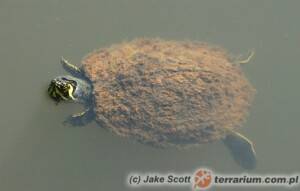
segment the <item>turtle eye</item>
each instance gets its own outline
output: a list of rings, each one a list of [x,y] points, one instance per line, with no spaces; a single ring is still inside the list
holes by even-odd
[[[66,88],[69,88],[69,85],[72,85],[74,89],[77,87],[77,82],[74,80],[69,79],[64,77],[61,78],[65,83]]]

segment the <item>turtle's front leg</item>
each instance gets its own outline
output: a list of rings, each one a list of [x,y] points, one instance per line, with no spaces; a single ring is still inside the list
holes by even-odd
[[[62,57],[61,58],[61,62],[64,69],[75,77],[80,77],[80,79],[83,75],[84,77],[84,74],[81,69],[72,64]]]
[[[89,123],[90,122],[94,119],[94,113],[92,108],[88,108],[83,112],[81,113],[68,116],[66,120],[62,123],[66,126],[73,127],[82,127]]]

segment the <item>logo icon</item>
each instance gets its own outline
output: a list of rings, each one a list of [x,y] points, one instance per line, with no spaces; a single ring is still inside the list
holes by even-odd
[[[195,191],[197,189],[205,188],[209,186],[211,182],[212,177],[211,176],[211,172],[207,170],[200,170],[196,172],[194,179],[194,187]]]

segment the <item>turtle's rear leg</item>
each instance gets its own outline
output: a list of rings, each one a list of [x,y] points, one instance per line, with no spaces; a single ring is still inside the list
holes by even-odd
[[[236,162],[245,169],[250,170],[250,169],[254,169],[256,166],[256,156],[254,148],[252,142],[248,139],[242,135],[236,132],[232,132],[234,133],[227,135],[225,139],[223,141],[232,154]]]
[[[253,50],[249,50],[248,52],[243,55],[243,56],[239,61],[240,64],[244,64],[250,62],[250,61],[254,55],[255,51]]]
[[[247,52],[239,55],[235,55],[231,54],[228,55],[228,59],[229,61],[234,63],[237,64],[245,64],[249,62],[250,62],[250,61],[254,55],[255,51],[253,50],[248,50]]]
[[[94,119],[94,113],[92,108],[88,108],[88,109],[81,113],[68,116],[66,120],[62,123],[66,126],[73,127],[82,127],[86,125]]]

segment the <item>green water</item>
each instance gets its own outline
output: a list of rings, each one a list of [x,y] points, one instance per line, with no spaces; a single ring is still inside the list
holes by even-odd
[[[78,65],[84,55],[96,49],[106,47],[111,44],[140,37],[159,37],[164,39],[187,40],[198,40],[220,45],[234,53],[240,53],[254,48],[256,52],[250,64],[243,66],[243,70],[257,91],[251,112],[241,132],[252,140],[255,145],[258,158],[258,167],[249,173],[256,174],[283,174],[300,173],[300,131],[299,127],[300,121],[300,53],[300,1],[262,1],[258,0],[254,1],[182,1],[178,0],[130,1],[126,0],[112,1],[73,1],[1,0],[0,5],[0,60],[1,64],[0,77],[0,103],[1,107],[0,124],[0,191],[71,191],[75,190],[96,191],[132,190],[125,185],[128,174],[132,172],[174,172],[178,173],[193,172],[198,168],[204,166],[220,173],[240,173],[244,172],[233,160],[230,154],[221,143],[214,143],[187,150],[170,149],[162,150],[134,143],[128,140],[119,138],[100,128],[94,122],[83,128],[65,128],[61,122],[70,114],[82,111],[82,106],[67,104],[55,105],[48,97],[46,93],[47,86],[51,79],[64,73],[59,61],[61,55]],[[188,187],[143,187],[134,190],[189,190]],[[282,190],[287,188],[281,187],[248,187],[241,190]],[[232,190],[233,188],[216,187],[210,190]],[[298,186],[290,190],[300,190]]]

